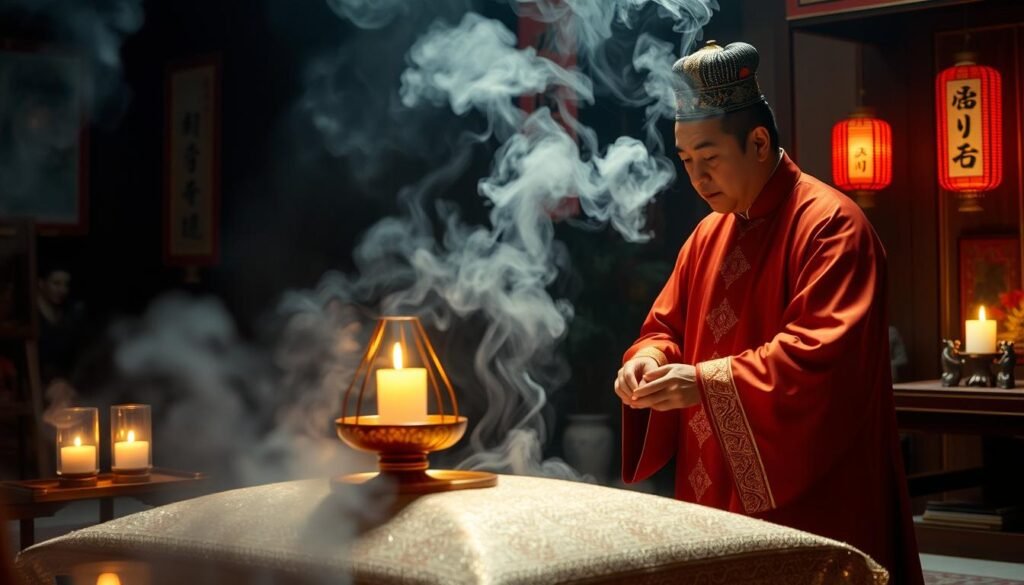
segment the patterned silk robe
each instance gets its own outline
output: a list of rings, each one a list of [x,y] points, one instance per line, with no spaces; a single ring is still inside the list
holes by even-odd
[[[922,583],[898,441],[889,362],[884,250],[864,214],[849,198],[804,173],[785,155],[745,218],[737,214],[712,213],[700,223],[680,251],[675,268],[642,326],[641,335],[623,356],[649,355],[660,363],[695,364],[701,405],[665,412],[623,407],[623,478],[629,483],[647,478],[676,456],[676,498],[756,517],[850,543],[889,569],[895,583]]]

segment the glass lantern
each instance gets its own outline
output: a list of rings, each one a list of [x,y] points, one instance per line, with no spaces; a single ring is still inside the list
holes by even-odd
[[[98,469],[99,429],[98,411],[95,407],[74,407],[60,410],[55,414],[57,471],[61,485],[79,487],[96,485]]]
[[[424,493],[495,486],[498,478],[489,472],[455,470],[429,470],[428,453],[450,448],[464,435],[468,422],[467,417],[459,415],[458,402],[450,381],[419,320],[410,316],[389,316],[380,319],[370,338],[368,346],[342,401],[342,416],[335,421],[339,438],[351,447],[378,454],[378,473],[346,475],[333,480],[336,486],[369,482],[382,482],[402,493]],[[371,414],[370,407],[376,403],[376,414]]]
[[[152,466],[152,447],[151,410],[149,405],[136,404],[111,405],[110,416],[111,440],[111,463],[115,483],[139,481],[148,480]]]

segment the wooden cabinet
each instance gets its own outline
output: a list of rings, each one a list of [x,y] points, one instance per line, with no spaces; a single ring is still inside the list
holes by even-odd
[[[895,384],[894,393],[898,423],[901,430],[960,435],[975,435],[983,438],[982,460],[980,466],[961,469],[944,469],[911,475],[908,479],[911,496],[937,495],[951,491],[980,485],[985,498],[1018,499],[1024,504],[1024,384],[1019,383],[1016,389],[961,387],[942,387],[938,380]],[[965,556],[1012,562],[1024,562],[1024,532],[999,532],[934,526],[918,522],[916,526],[920,550],[925,553]]]

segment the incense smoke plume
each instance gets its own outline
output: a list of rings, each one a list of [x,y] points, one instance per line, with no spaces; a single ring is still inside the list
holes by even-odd
[[[488,226],[467,226],[453,202],[437,201],[431,216],[427,201],[439,182],[431,177],[401,194],[407,216],[386,219],[369,230],[354,254],[364,271],[354,278],[356,288],[378,290],[382,314],[416,314],[449,345],[447,366],[478,418],[469,441],[471,454],[460,463],[466,467],[573,477],[572,471],[559,461],[543,461],[541,446],[550,433],[544,411],[549,393],[565,382],[566,365],[553,355],[571,320],[572,308],[565,300],[552,298],[548,291],[559,271],[568,269],[567,251],[555,240],[552,213],[567,198],[577,199],[589,222],[608,222],[630,241],[645,241],[643,208],[674,179],[674,168],[661,151],[660,141],[648,138],[648,145],[624,136],[602,148],[595,133],[571,116],[559,89],[570,90],[583,105],[594,100],[594,89],[582,71],[565,69],[530,48],[516,49],[515,36],[502,23],[468,12],[457,25],[439,19],[410,47],[399,93],[404,107],[447,106],[460,117],[475,111],[487,120],[486,129],[471,136],[479,142],[494,136],[503,143],[496,151],[490,175],[480,180],[477,190],[491,208]],[[632,104],[647,107],[649,136],[656,121],[672,112],[670,45],[642,35],[635,48],[636,71],[646,75],[643,85],[628,95],[619,81],[612,92]],[[571,12],[582,54],[596,57],[611,34],[614,17],[629,25],[632,13],[647,2],[571,3],[526,2],[548,22],[557,22]],[[658,2],[661,12],[676,19],[676,30],[695,37],[717,3],[697,2]],[[514,105],[518,95],[547,92],[556,112],[544,107],[528,114]],[[361,277],[391,285],[385,289],[360,284]],[[434,221],[444,229],[441,241],[433,241]],[[472,371],[465,371],[471,354]]]

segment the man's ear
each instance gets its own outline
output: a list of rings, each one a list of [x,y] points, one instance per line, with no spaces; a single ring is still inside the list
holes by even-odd
[[[752,130],[748,136],[748,149],[753,148],[756,159],[760,162],[766,162],[772,155],[771,140],[767,129],[763,126],[757,126]]]

